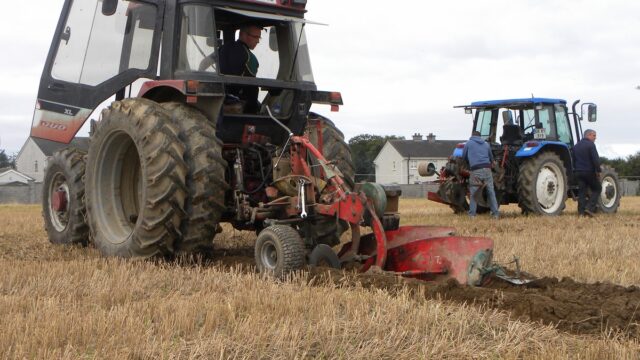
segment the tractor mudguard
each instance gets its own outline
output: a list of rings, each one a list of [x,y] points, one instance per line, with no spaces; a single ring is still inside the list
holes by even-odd
[[[534,156],[544,148],[547,147],[552,146],[556,147],[557,146],[561,147],[569,151],[568,145],[562,142],[556,141],[541,141],[531,140],[533,141],[528,141],[517,151],[515,156],[518,158],[524,158]]]
[[[461,158],[463,154],[464,146],[462,147],[456,147],[453,152],[452,157],[455,158]],[[463,146],[466,143],[462,143]]]

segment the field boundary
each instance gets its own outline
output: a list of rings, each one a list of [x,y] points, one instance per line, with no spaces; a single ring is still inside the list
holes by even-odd
[[[10,184],[0,185],[0,204],[39,204],[42,200],[42,183],[36,183],[32,182],[28,185],[22,184]],[[420,184],[408,184],[399,185],[402,190],[402,197],[415,199],[418,198],[426,198],[428,191],[437,191],[438,185],[434,183],[424,183]],[[621,179],[621,192],[622,196],[636,196],[640,195],[640,180]]]

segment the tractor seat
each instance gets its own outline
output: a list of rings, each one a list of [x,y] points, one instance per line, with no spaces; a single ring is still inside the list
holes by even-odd
[[[500,140],[503,145],[521,145],[523,142],[523,135],[521,130],[519,126],[514,124],[503,125],[503,133]]]

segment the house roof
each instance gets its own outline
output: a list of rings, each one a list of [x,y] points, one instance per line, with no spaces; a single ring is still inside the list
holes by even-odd
[[[25,183],[20,181],[11,181],[13,182],[1,183],[0,182],[0,186],[27,186],[29,185]]]
[[[68,147],[74,147],[81,150],[87,151],[89,146],[89,137],[76,137],[68,144],[52,141],[40,138],[32,137],[32,138],[35,143],[46,156],[52,156],[54,152],[62,149]]]
[[[452,153],[457,144],[466,141],[464,140],[437,140],[433,141],[425,140],[389,140],[390,144],[404,157],[427,158],[431,157],[438,158],[448,158]]]
[[[10,172],[11,172],[19,176],[24,178],[25,180],[29,181],[29,180],[33,181],[34,179],[29,176],[22,173],[10,167],[6,167],[4,168],[0,168],[0,176],[4,175]]]

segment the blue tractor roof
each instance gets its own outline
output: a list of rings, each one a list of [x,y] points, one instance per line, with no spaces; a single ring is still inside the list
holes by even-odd
[[[561,99],[545,98],[524,98],[520,99],[513,99],[497,100],[479,101],[473,102],[467,106],[461,106],[464,107],[472,107],[476,108],[487,107],[502,107],[535,105],[538,104],[566,104],[566,100]]]

